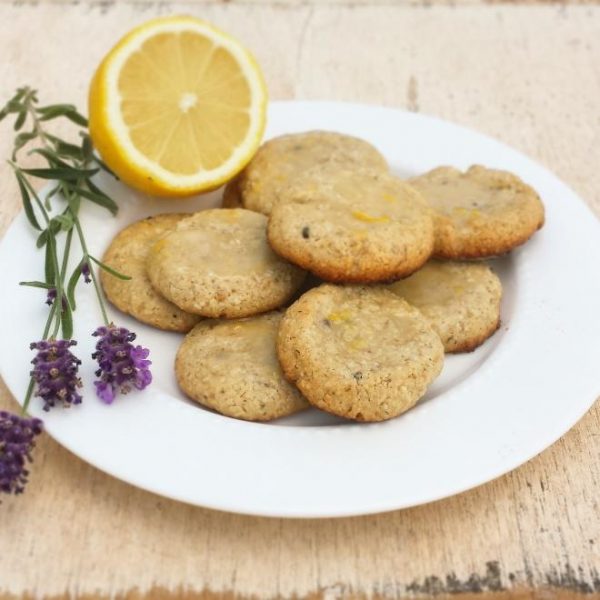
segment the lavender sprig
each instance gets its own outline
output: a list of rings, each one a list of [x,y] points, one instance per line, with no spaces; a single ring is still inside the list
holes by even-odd
[[[99,378],[95,383],[97,394],[106,404],[112,403],[117,393],[128,393],[132,386],[141,391],[151,383],[152,377],[149,367],[152,361],[148,360],[149,350],[140,346],[135,346],[131,343],[136,339],[136,334],[123,327],[117,327],[112,324],[99,328],[92,334],[99,338],[96,346],[96,350],[92,356],[98,362],[99,368],[95,373]]]
[[[28,473],[27,464],[32,462],[32,451],[35,446],[35,439],[42,431],[42,421],[34,418],[30,419],[11,414],[5,411],[0,411],[0,492],[11,494],[18,494],[22,493],[27,482]]]
[[[12,159],[9,163],[15,172],[26,215],[32,227],[39,232],[36,245],[44,249],[45,281],[24,281],[22,284],[46,289],[46,301],[53,309],[49,317],[50,323],[41,339],[57,340],[60,332],[65,343],[71,339],[73,332],[73,313],[76,308],[75,288],[81,279],[93,284],[105,325],[110,324],[97,277],[90,267],[92,262],[116,277],[129,279],[103,263],[89,252],[79,214],[81,202],[92,201],[115,215],[119,207],[91,179],[102,168],[108,169],[94,153],[89,136],[85,130],[88,121],[71,105],[65,104],[38,107],[37,91],[24,87],[19,90],[0,112],[0,120],[10,114],[16,114],[15,130],[20,131],[29,124],[30,129],[16,135]],[[82,128],[80,145],[73,144],[53,135],[47,131],[46,124],[57,118],[66,118]],[[48,165],[43,168],[23,168],[15,162],[24,145],[36,144],[28,153],[40,155]],[[79,239],[83,256],[69,276],[68,269],[73,235]],[[43,203],[30,181],[32,177],[54,181]],[[64,204],[58,213],[53,214],[52,203],[61,198]],[[59,378],[67,380],[76,376],[67,369]],[[24,406],[26,410],[34,388],[30,385]],[[60,245],[61,233],[66,234],[60,257]],[[38,397],[42,379],[33,379],[38,385]],[[58,403],[45,401],[46,409]],[[60,404],[69,405],[77,402],[67,401]],[[74,396],[64,392],[71,401]]]
[[[34,367],[30,374],[37,385],[35,396],[41,397],[44,402],[43,408],[46,412],[57,404],[68,406],[81,403],[82,398],[78,391],[82,384],[78,374],[78,369],[81,361],[68,349],[78,343],[73,340],[54,340],[50,339],[32,343],[29,348],[37,350],[35,358],[31,361]]]
[[[44,411],[58,405],[67,407],[81,403],[79,368],[81,361],[70,349],[78,343],[73,340],[73,314],[76,308],[76,288],[80,280],[91,283],[98,300],[104,323],[93,335],[99,338],[93,358],[98,360],[96,391],[101,400],[111,403],[118,392],[125,393],[132,388],[143,389],[152,381],[148,349],[131,344],[136,334],[112,324],[109,320],[97,276],[91,267],[92,263],[114,276],[125,280],[130,278],[116,271],[90,254],[79,215],[81,203],[89,200],[115,214],[119,207],[91,179],[101,169],[112,172],[94,153],[90,138],[86,130],[87,120],[70,104],[39,106],[36,91],[28,87],[18,88],[15,95],[0,111],[0,121],[10,115],[14,115],[15,138],[12,159],[8,161],[16,176],[26,217],[37,234],[36,246],[44,251],[44,281],[25,281],[20,284],[45,289],[49,313],[41,340],[32,343],[30,347],[36,351],[23,409],[25,415],[32,397],[42,398]],[[41,431],[41,421],[0,412],[0,492],[21,493],[27,480],[26,462],[30,462],[34,439]],[[81,128],[81,144],[74,144],[53,135],[46,128],[47,123],[58,118],[66,118]],[[23,147],[34,144],[28,154],[37,154],[47,162],[44,168],[22,168],[16,161]],[[69,275],[68,269],[73,235],[78,238],[82,252],[81,259]],[[31,182],[31,177],[53,181],[52,188],[42,201]],[[54,205],[58,199],[61,203],[57,209]]]

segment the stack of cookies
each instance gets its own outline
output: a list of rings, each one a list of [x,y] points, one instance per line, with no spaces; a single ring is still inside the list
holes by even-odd
[[[264,144],[244,171],[224,188],[223,207],[191,214],[163,214],[137,222],[120,232],[107,250],[103,261],[133,279],[124,282],[102,271],[102,282],[108,299],[121,310],[150,325],[187,334],[177,354],[175,372],[181,389],[192,399],[223,414],[241,419],[267,421],[313,406],[342,417],[360,421],[381,421],[398,415],[413,407],[442,369],[445,353],[472,351],[496,331],[500,322],[501,283],[489,266],[477,259],[503,254],[528,240],[544,221],[544,208],[536,192],[511,173],[474,166],[464,172],[445,166],[406,181],[391,174],[383,156],[366,141],[333,132],[310,132],[279,137]]]

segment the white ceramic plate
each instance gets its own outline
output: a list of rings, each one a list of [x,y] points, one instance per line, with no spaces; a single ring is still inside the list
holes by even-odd
[[[538,190],[547,208],[547,224],[527,245],[493,264],[504,284],[503,325],[493,338],[472,354],[448,357],[442,374],[418,406],[402,417],[380,424],[343,423],[314,410],[270,424],[247,423],[217,415],[187,401],[177,389],[171,365],[181,336],[154,330],[111,310],[113,319],[137,332],[139,342],[151,349],[155,381],[148,390],[123,397],[108,407],[96,399],[93,390],[92,332],[101,321],[91,287],[79,290],[75,335],[85,383],[83,406],[45,414],[34,398],[31,412],[45,419],[47,432],[69,450],[109,474],[156,493],[198,505],[235,512],[284,517],[325,517],[373,513],[420,504],[455,494],[493,479],[525,462],[554,442],[582,416],[600,392],[598,361],[600,357],[600,276],[600,229],[594,216],[569,188],[538,164],[495,140],[434,118],[373,106],[315,102],[284,102],[271,104],[267,137],[312,129],[328,129],[361,136],[376,145],[386,156],[397,175],[409,176],[446,163],[462,168],[477,163],[513,171]],[[28,380],[29,342],[40,338],[47,309],[42,291],[17,286],[19,280],[41,278],[42,255],[34,249],[34,235],[21,214],[14,222],[1,245],[0,258],[3,280],[0,309],[4,317],[0,362],[3,377],[17,399],[23,398]],[[83,214],[92,252],[100,256],[114,234],[128,223],[153,213],[182,210],[191,211],[216,204],[219,193],[187,201],[149,200],[106,177],[101,181],[122,207],[116,219],[92,205]]]

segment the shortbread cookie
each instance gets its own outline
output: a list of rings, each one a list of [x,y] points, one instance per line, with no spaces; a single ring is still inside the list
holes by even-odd
[[[481,344],[498,329],[500,322],[500,305],[502,293],[501,282],[489,266],[482,263],[443,261],[433,260],[409,277],[390,285],[391,290],[419,309],[429,321],[442,340],[446,352],[464,352],[473,350]]]
[[[434,229],[431,209],[413,188],[391,174],[355,169],[342,169],[329,165],[312,169],[285,191],[285,200],[276,204],[269,218],[268,235],[270,244],[278,254],[327,281],[342,282],[373,282],[391,280],[410,274],[421,266],[431,255],[434,242]]]
[[[212,209],[199,212],[179,222],[175,230],[165,236],[152,247],[147,265],[148,272],[152,285],[163,295],[183,310],[209,317],[235,318],[257,314],[282,306],[294,293],[303,281],[305,274],[302,270],[282,259],[273,252],[267,243],[266,230],[267,218],[263,215],[242,209]]]
[[[120,310],[145,323],[161,329],[183,332],[189,331],[199,320],[198,316],[184,311],[164,298],[151,285],[146,270],[146,261],[151,247],[157,240],[170,231],[183,219],[190,214],[161,214],[133,223],[117,234],[104,254],[103,262],[122,274],[130,276],[130,280],[122,280],[100,269],[100,278],[107,299]]]
[[[278,354],[284,373],[300,390],[311,404],[330,413],[359,421],[380,421],[394,417],[408,410],[422,397],[430,383],[441,372],[445,353],[440,339],[424,316],[415,308],[382,286],[337,286],[325,284],[306,293],[288,309],[281,323],[277,343]]]
[[[241,194],[239,188],[239,182],[237,177],[227,183],[224,188],[222,198],[222,208],[243,208],[243,204]]]
[[[436,217],[436,242],[435,255],[444,258],[478,258],[503,254],[525,242],[544,224],[544,207],[536,192],[513,174],[476,165],[471,167],[464,173],[452,167],[440,167],[409,180],[410,184],[417,188],[434,209]]]
[[[333,163],[342,167],[357,166],[384,172],[388,171],[387,163],[381,154],[370,144],[362,139],[338,133],[323,131],[310,132],[286,135],[275,138],[263,144],[240,177],[240,188],[245,208],[263,213],[268,215],[283,190],[296,178],[308,169],[321,164]]]
[[[175,365],[176,379],[186,395],[203,405],[231,417],[255,421],[266,421],[294,413],[308,407],[308,404],[296,388],[286,381],[276,356],[276,337],[282,314],[278,312],[270,313],[245,319],[224,321],[208,320],[202,322],[186,336],[177,354]]]

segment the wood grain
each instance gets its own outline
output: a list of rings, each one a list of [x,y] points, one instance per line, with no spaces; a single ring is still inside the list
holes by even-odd
[[[0,508],[0,598],[36,597],[59,598],[339,598],[478,595],[491,598],[569,598],[579,594],[600,594],[600,411],[597,406],[570,432],[546,452],[514,472],[466,494],[418,508],[362,518],[300,521],[244,517],[191,507],[140,491],[95,470],[46,437],[39,445],[29,488],[23,497],[5,499]],[[377,103],[432,114],[470,126],[505,141],[547,165],[574,188],[600,215],[600,186],[597,173],[600,162],[600,6],[410,6],[403,3],[310,5],[278,2],[244,3],[4,3],[0,3],[0,98],[7,98],[15,86],[28,82],[38,87],[45,101],[75,101],[83,110],[91,70],[114,40],[133,25],[156,14],[187,12],[203,16],[240,37],[256,54],[265,71],[272,98],[312,98]],[[0,166],[0,228],[4,231],[19,209],[18,193],[6,166]],[[7,156],[12,132],[5,122],[0,127],[0,156]],[[17,408],[6,389],[1,387],[0,407]]]

